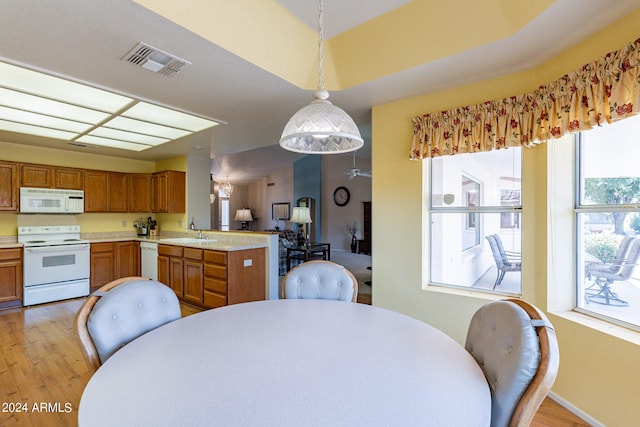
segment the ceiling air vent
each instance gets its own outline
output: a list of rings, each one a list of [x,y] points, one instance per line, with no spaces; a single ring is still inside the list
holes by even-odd
[[[136,65],[153,72],[165,75],[171,75],[177,73],[185,65],[190,65],[191,63],[174,55],[162,51],[142,42],[140,42],[130,50],[122,59]]]

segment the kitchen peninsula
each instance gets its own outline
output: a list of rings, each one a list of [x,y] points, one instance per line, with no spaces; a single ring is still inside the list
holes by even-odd
[[[175,232],[164,233],[160,236],[132,236],[127,233],[88,233],[83,236],[91,242],[91,268],[92,290],[118,277],[141,274],[140,242],[157,244],[157,279],[171,287],[181,301],[206,308],[213,308],[236,303],[277,298],[277,259],[271,260],[277,253],[277,238],[265,233],[204,231],[200,239],[190,232],[181,233]]]

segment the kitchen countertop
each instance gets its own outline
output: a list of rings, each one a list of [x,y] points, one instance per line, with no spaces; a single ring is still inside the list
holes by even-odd
[[[234,242],[232,238],[217,239],[215,236],[208,239],[195,239],[188,241],[184,241],[166,240],[169,239],[183,239],[183,237],[167,236],[142,236],[120,235],[118,236],[106,236],[102,237],[90,236],[82,236],[82,238],[92,243],[127,241],[151,242],[166,245],[173,245],[211,250],[228,251],[236,251],[268,247],[268,243],[246,241],[251,238],[238,238],[242,241]],[[15,238],[9,238],[7,239],[0,239],[0,249],[20,248],[24,245]]]

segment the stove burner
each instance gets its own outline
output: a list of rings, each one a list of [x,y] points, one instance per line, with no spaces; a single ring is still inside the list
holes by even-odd
[[[31,244],[40,243],[45,243],[45,241],[43,240],[34,240],[30,241],[25,242]]]
[[[74,238],[71,238],[67,239],[62,240],[65,242],[69,242],[80,241],[80,239]]]

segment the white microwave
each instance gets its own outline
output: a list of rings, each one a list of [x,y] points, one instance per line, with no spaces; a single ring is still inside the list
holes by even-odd
[[[36,188],[20,187],[20,213],[84,213],[84,191],[80,190],[48,189],[46,188]]]

